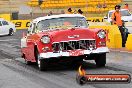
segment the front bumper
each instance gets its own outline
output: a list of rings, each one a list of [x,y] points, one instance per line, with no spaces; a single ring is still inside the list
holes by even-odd
[[[64,57],[62,56],[66,57],[75,56],[85,55],[94,54],[107,53],[109,52],[109,49],[106,47],[99,47],[101,48],[97,48],[96,50],[75,50],[75,51],[71,53],[72,52],[63,52],[61,51],[56,53],[50,52],[44,53],[40,53],[40,58],[43,59],[47,58],[60,57]]]

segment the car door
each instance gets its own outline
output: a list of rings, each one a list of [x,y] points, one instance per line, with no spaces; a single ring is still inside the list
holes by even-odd
[[[6,21],[2,21],[3,27],[2,31],[4,35],[7,34],[9,34],[9,31],[10,27],[8,22]]]
[[[4,27],[3,26],[2,21],[0,21],[0,35],[3,35],[3,31]]]

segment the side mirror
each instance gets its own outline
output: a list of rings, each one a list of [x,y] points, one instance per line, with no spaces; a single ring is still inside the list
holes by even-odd
[[[106,17],[105,15],[104,19],[108,19],[107,15]]]

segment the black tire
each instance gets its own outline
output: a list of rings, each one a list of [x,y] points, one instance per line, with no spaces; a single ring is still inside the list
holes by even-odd
[[[11,36],[14,35],[14,32],[12,28],[9,29],[9,34],[7,35]]]
[[[36,54],[37,58],[36,56],[37,61],[36,59],[38,68],[40,71],[44,71],[47,70],[47,64],[45,60],[41,59],[39,54],[38,51],[39,50],[36,50]]]
[[[79,57],[72,57],[71,59],[76,59],[71,62],[71,65],[72,67],[79,67],[80,65],[82,65],[83,62],[83,59],[80,59]],[[79,59],[78,59],[79,58]]]
[[[95,59],[96,65],[98,67],[105,67],[106,61],[106,53],[102,53],[104,54],[98,54]]]
[[[25,61],[26,65],[31,65],[33,63],[31,61],[27,61],[25,58]]]

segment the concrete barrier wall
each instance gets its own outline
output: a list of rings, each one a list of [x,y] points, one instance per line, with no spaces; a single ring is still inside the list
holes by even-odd
[[[87,20],[89,22],[104,22],[104,18],[102,17],[88,17]]]
[[[126,42],[126,49],[128,50],[132,50],[132,34],[129,34]]]
[[[10,21],[11,19],[11,14],[0,14],[0,18],[4,18],[5,20]]]
[[[14,23],[17,30],[22,29],[27,29],[30,25],[30,20],[11,20],[13,21],[10,21]]]

